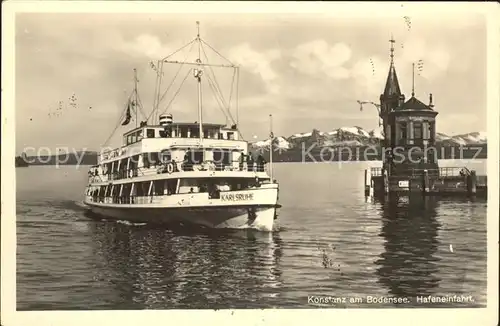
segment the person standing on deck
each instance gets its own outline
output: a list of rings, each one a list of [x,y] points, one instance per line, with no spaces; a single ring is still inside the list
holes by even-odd
[[[262,172],[264,171],[264,167],[266,163],[267,163],[262,154],[258,154],[260,155],[257,158],[257,171]]]

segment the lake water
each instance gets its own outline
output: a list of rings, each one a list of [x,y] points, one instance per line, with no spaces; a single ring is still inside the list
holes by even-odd
[[[286,163],[274,165],[275,177],[279,180],[281,209],[277,231],[270,233],[252,231],[208,230],[204,231],[188,229],[169,230],[121,222],[89,221],[80,205],[87,176],[86,167],[33,167],[17,169],[17,310],[32,310],[234,308],[396,307],[486,306],[486,201],[416,199],[393,201],[383,203],[366,201],[363,194],[363,170],[369,166],[368,162],[339,163]],[[455,295],[472,296],[473,302],[467,303],[429,304],[418,302],[417,297]],[[368,302],[368,296],[379,298],[399,297],[408,301],[403,304]],[[346,302],[332,301],[327,304],[315,304],[320,296],[346,298]],[[486,162],[469,162],[467,166],[485,175]],[[443,161],[440,166],[455,166],[457,162]]]

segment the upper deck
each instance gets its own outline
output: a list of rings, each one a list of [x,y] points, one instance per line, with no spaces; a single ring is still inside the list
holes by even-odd
[[[246,153],[248,146],[247,142],[239,139],[239,133],[235,126],[230,127],[220,124],[211,124],[207,123],[202,125],[203,134],[200,138],[200,128],[198,123],[184,123],[180,122],[169,124],[167,127],[158,125],[151,126],[145,125],[133,129],[123,134],[123,146],[115,149],[104,151],[100,155],[99,160],[100,164],[103,164],[143,153],[155,153],[160,152],[166,149],[176,149],[198,147],[236,150]]]

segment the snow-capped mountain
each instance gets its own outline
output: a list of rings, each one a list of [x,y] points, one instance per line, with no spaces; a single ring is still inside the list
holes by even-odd
[[[362,146],[379,144],[383,136],[380,130],[367,131],[362,128],[357,126],[351,127],[343,127],[325,132],[314,129],[310,132],[300,133],[294,134],[287,138],[281,136],[274,139],[274,149],[286,150],[304,145],[309,146],[313,144],[321,146],[333,147],[340,146]],[[470,133],[451,136],[441,133],[436,133],[436,144],[452,146],[480,144],[484,144],[488,141],[486,132],[472,132]],[[250,144],[254,148],[265,148],[270,146],[270,139],[259,141]]]
[[[275,137],[273,142],[274,148],[278,148],[286,150],[286,149],[290,149],[291,147],[290,143],[285,138],[280,136],[281,137]],[[269,147],[271,142],[271,139],[266,139],[268,140],[258,141],[252,144],[253,147],[260,148]]]

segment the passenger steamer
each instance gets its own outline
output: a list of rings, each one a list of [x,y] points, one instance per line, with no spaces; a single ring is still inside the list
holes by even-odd
[[[201,53],[205,53],[203,45],[210,46],[199,37],[199,27],[197,37],[185,46],[196,42],[198,46],[198,59],[193,62],[172,61],[167,57],[157,62],[157,91],[160,87],[164,64],[172,63],[191,66],[189,73],[196,79],[198,92],[198,121],[194,123],[176,122],[172,114],[158,114],[158,123],[148,124],[148,119],[123,135],[123,146],[100,154],[98,165],[90,168],[84,203],[96,216],[107,219],[123,220],[133,222],[145,222],[203,226],[213,228],[251,228],[266,231],[272,231],[278,208],[278,184],[272,177],[272,148],[268,165],[261,156],[255,158],[249,151],[248,141],[243,140],[236,122],[228,125],[202,122],[203,105],[201,88],[202,76],[205,71],[210,85],[215,85],[212,66],[233,68],[234,74],[239,76],[239,68],[234,65],[214,65],[202,61]],[[137,125],[137,110],[141,104],[137,89],[137,78],[135,78],[135,86],[127,107],[124,125],[130,123],[131,111],[135,108]],[[153,119],[159,108],[160,97],[157,92],[153,109]],[[217,92],[223,101],[222,92]],[[271,145],[273,136],[271,130]]]

